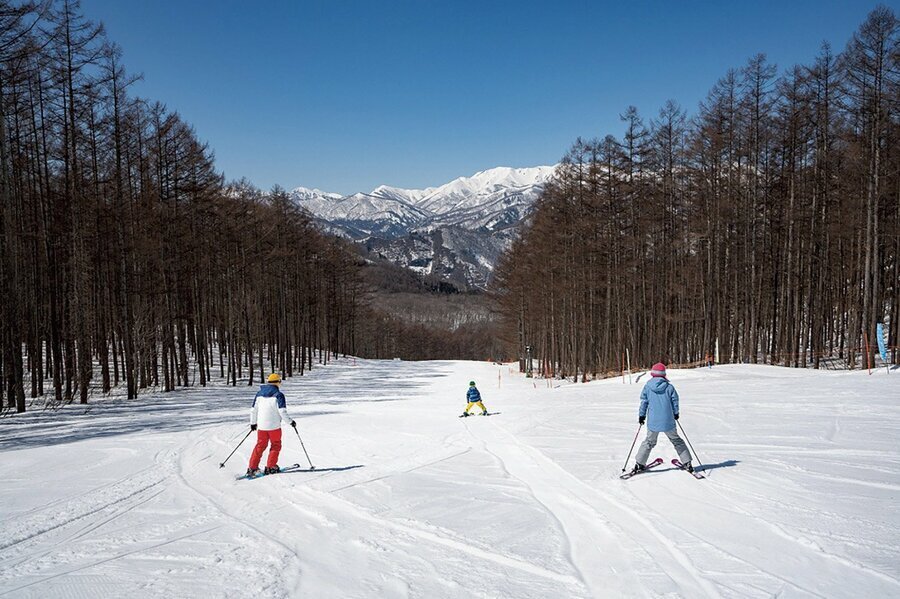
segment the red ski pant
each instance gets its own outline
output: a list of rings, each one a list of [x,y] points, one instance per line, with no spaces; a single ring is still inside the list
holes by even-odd
[[[281,448],[282,430],[281,428],[273,430],[257,430],[258,436],[257,442],[250,458],[249,467],[256,470],[259,466],[263,453],[268,445],[271,444],[268,455],[266,466],[270,468],[276,466]]]

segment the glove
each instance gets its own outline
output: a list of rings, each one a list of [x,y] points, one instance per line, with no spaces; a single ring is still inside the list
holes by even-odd
[[[645,422],[645,416],[639,416],[638,421],[640,425],[643,425]]]
[[[679,414],[677,413],[674,414],[674,419],[677,420],[679,419]]]
[[[251,431],[256,431],[257,429],[257,424],[251,424],[250,427]]]
[[[296,422],[297,421],[293,420],[290,422],[290,426],[296,429]]]

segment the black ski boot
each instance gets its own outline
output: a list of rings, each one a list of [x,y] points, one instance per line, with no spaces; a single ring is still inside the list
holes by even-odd
[[[685,470],[686,470],[690,473],[694,473],[694,469],[690,462],[685,465]]]
[[[646,466],[642,464],[638,464],[636,463],[633,468],[632,473],[632,475],[640,473],[646,470]]]
[[[280,472],[280,467],[276,465],[277,466],[271,467],[266,467],[264,471],[264,475],[273,474]]]
[[[459,417],[467,417],[471,415],[467,412],[465,412]]]
[[[259,468],[248,468],[246,474],[247,477],[252,477],[257,475],[261,472]]]

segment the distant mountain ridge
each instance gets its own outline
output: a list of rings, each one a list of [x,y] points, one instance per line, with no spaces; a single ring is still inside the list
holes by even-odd
[[[357,193],[346,196],[298,186],[290,192],[291,199],[318,220],[325,229],[364,244],[367,250],[415,271],[449,280],[465,288],[486,286],[498,257],[515,236],[518,226],[555,172],[554,165],[524,168],[498,167],[479,172],[469,177],[461,177],[441,186],[423,189],[406,189],[382,185],[367,193]]]

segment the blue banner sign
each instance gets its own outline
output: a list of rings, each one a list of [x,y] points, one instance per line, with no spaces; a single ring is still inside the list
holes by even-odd
[[[876,334],[879,351],[883,361],[887,363],[888,357],[887,358],[886,338],[886,332],[883,323],[878,323],[877,326],[877,334]]]

